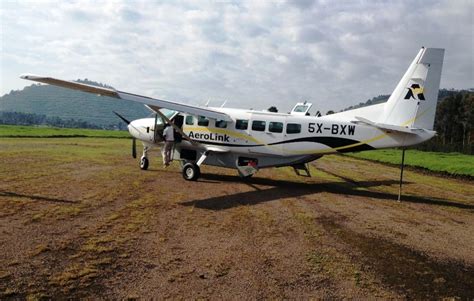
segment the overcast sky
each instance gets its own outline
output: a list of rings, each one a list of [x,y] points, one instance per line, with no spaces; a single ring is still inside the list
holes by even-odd
[[[263,109],[275,104],[281,111],[288,111],[298,100],[312,101],[323,113],[330,109],[338,110],[380,94],[390,94],[421,46],[446,48],[441,88],[474,88],[474,19],[474,0],[430,1],[221,1],[18,1],[2,0],[0,4],[1,34],[1,95],[32,83],[18,78],[23,72],[69,79],[86,78],[111,85],[120,90],[176,101],[200,104],[210,101],[210,105],[218,106],[226,100],[226,106]]]

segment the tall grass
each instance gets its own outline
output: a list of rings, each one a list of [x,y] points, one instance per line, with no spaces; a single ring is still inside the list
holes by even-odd
[[[41,126],[27,126],[5,125],[0,125],[0,137],[36,137],[41,138],[64,137],[92,137],[115,138],[129,138],[130,136],[128,132],[124,131],[102,130],[88,129],[82,129],[60,128]]]
[[[448,173],[448,174],[474,177],[474,156],[457,153],[428,152],[416,150],[407,150],[405,157],[405,165],[421,168],[436,172]],[[381,150],[368,151],[357,153],[347,154],[349,155],[358,158],[387,163],[396,164],[401,164],[402,151],[398,149],[385,149]]]

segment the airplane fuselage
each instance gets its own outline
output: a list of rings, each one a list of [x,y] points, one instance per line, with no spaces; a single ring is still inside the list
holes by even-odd
[[[338,120],[332,120],[330,115],[322,117],[310,116],[298,116],[260,111],[253,111],[227,108],[221,110],[233,118],[233,122],[227,122],[183,114],[182,130],[190,138],[204,146],[215,146],[225,151],[240,154],[252,154],[261,156],[284,157],[317,156],[339,152],[352,152],[376,149],[414,145],[430,139],[434,134],[433,132],[423,131],[417,134],[407,134],[396,132],[385,131],[371,126]],[[150,145],[162,142],[155,139],[154,128],[155,118],[146,118],[133,121],[132,135]],[[193,144],[184,140],[177,146],[183,148],[196,148]],[[138,136],[135,129],[142,129]]]

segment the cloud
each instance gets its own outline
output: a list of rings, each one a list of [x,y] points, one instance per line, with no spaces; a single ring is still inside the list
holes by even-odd
[[[445,65],[442,78],[442,87],[469,88],[473,82],[473,5],[471,1],[406,1],[390,2],[316,1],[178,2],[144,1],[84,1],[44,2],[2,1],[0,12],[2,25],[1,72],[1,95],[30,84],[17,78],[19,74],[27,72],[50,75],[68,79],[87,78],[107,83],[122,90],[168,99],[193,103],[203,103],[210,99],[218,105],[227,99],[227,106],[265,108],[275,105],[283,111],[289,110],[297,100],[313,101],[318,110],[341,109],[380,94],[391,92],[421,45],[446,48]]]

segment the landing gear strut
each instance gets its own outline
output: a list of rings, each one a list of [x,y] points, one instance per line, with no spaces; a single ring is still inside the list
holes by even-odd
[[[146,145],[143,149],[143,154],[141,158],[140,159],[140,169],[145,170],[147,170],[149,165],[149,161],[147,157],[148,146],[147,148]]]

